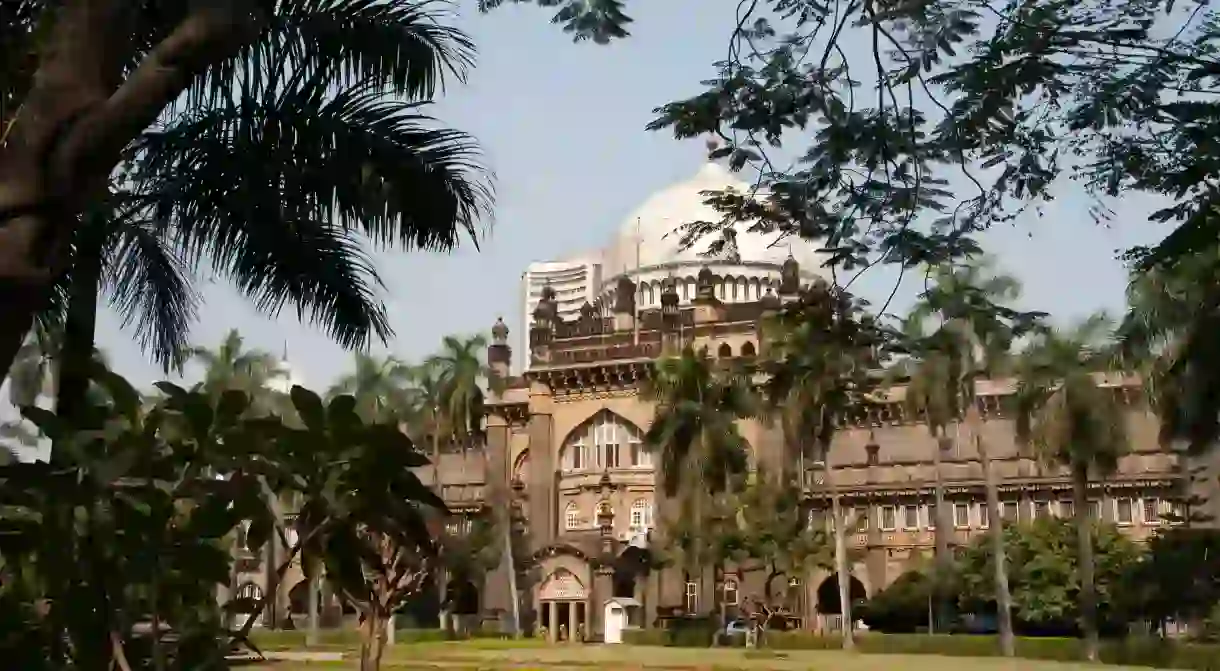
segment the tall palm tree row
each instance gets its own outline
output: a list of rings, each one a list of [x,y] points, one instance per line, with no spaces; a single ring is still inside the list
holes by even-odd
[[[991,259],[979,256],[957,265],[942,265],[931,269],[924,289],[904,324],[902,343],[909,355],[907,402],[923,415],[934,438],[933,459],[935,480],[937,591],[941,626],[948,625],[953,597],[945,590],[945,582],[953,567],[948,538],[952,526],[945,503],[941,457],[953,446],[952,426],[966,424],[983,471],[995,572],[994,578],[1001,652],[1008,657],[1016,654],[998,488],[993,472],[976,391],[977,380],[1002,373],[1014,342],[1038,326],[1043,313],[1018,311],[1008,305],[1020,296],[1020,284],[1011,276],[995,273]],[[924,332],[931,325],[931,333]]]
[[[760,393],[772,417],[778,416],[789,439],[796,441],[797,461],[803,469],[807,459],[820,467],[830,497],[835,566],[838,582],[843,644],[846,649],[854,649],[854,621],[851,599],[851,568],[846,541],[847,525],[833,465],[832,444],[836,428],[851,406],[864,400],[873,383],[871,372],[877,366],[876,354],[880,343],[875,323],[864,311],[864,305],[846,292],[820,280],[802,292],[799,300],[786,306],[764,329],[764,356],[759,371],[763,377]]]
[[[107,295],[156,362],[168,370],[181,366],[197,305],[194,284],[206,264],[212,273],[229,279],[263,311],[274,315],[287,304],[348,348],[392,335],[368,248],[452,249],[465,238],[478,242],[478,222],[489,206],[492,194],[472,141],[461,132],[440,128],[425,108],[447,77],[462,78],[472,62],[473,46],[462,32],[445,25],[435,5],[407,0],[274,3],[258,31],[234,43],[235,50],[184,80],[185,94],[173,96],[117,144],[119,170],[72,197],[68,215],[46,223],[31,215],[29,225],[61,228],[47,257],[31,252],[30,264],[52,266],[44,279],[23,285],[24,295],[0,299],[5,318],[0,327],[0,369],[7,372],[34,317],[49,330],[61,332],[59,403],[66,417],[85,391],[99,295]],[[129,17],[136,37],[126,58],[142,59],[146,47],[162,42],[188,15],[142,3]],[[22,26],[57,25],[55,17],[69,22],[78,4],[32,0],[23,3]],[[15,70],[0,78],[5,121],[38,82]],[[15,30],[3,49],[42,54],[41,42],[63,37],[33,29]],[[30,59],[14,58],[3,67],[20,71]],[[0,291],[8,292],[12,282],[0,282]]]
[[[1108,476],[1116,470],[1119,457],[1130,448],[1125,409],[1113,391],[1100,383],[1097,374],[1112,369],[1114,364],[1111,321],[1104,315],[1094,315],[1069,329],[1051,330],[1039,334],[1020,356],[1016,400],[1016,431],[1018,440],[1032,447],[1036,455],[1046,463],[1065,468],[1070,476],[1078,542],[1079,604],[1086,656],[1092,661],[1098,660],[1097,593],[1094,579],[1093,524],[1094,513],[1089,493],[1091,478]]]
[[[687,535],[680,543],[688,549],[683,560],[689,560],[691,551],[706,548],[711,540],[707,534],[717,495],[724,492],[748,470],[749,446],[739,430],[737,421],[758,415],[758,408],[747,376],[740,370],[718,366],[705,349],[686,347],[676,355],[658,360],[651,378],[642,390],[642,397],[655,403],[655,414],[642,442],[654,452],[659,469],[661,495],[658,507],[661,519],[672,526],[680,519],[689,523],[682,525]],[[700,593],[718,594],[714,585],[708,586],[705,575],[699,575]]]

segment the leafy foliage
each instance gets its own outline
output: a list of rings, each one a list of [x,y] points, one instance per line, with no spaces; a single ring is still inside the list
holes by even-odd
[[[657,360],[655,372],[642,394],[656,403],[656,414],[644,440],[645,446],[659,453],[660,478],[665,495],[673,496],[681,490],[687,492],[704,491],[712,495],[725,491],[733,478],[746,473],[749,446],[737,427],[736,420],[754,416],[756,412],[753,393],[748,380],[741,371],[719,368],[705,349],[697,351],[687,346],[679,355]]]
[[[1011,569],[1009,577],[1015,618],[1027,629],[1072,631],[1078,614],[1078,594],[1080,587],[1077,546],[1074,526],[1069,520],[1043,519],[1027,525],[1011,525],[1004,529],[1005,548]],[[1096,525],[1094,529],[1096,580],[1102,622],[1115,619],[1120,614],[1115,607],[1127,573],[1139,558],[1139,548],[1111,525]],[[991,552],[984,537],[966,547],[958,562],[961,606],[968,611],[985,612],[994,608],[994,584]]]

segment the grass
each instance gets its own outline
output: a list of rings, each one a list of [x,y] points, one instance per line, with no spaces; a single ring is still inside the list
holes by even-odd
[[[383,664],[385,670],[418,669],[437,671],[530,671],[537,669],[552,671],[588,671],[593,668],[620,671],[748,671],[761,670],[792,671],[996,671],[1078,671],[1103,668],[1085,664],[1020,659],[953,657],[926,655],[875,655],[847,653],[840,651],[787,651],[645,647],[636,646],[566,645],[544,646],[532,641],[477,640],[473,641],[416,643],[396,645],[387,651]],[[286,663],[249,667],[253,671],[348,671],[358,667],[355,659],[342,663]],[[1105,671],[1120,671],[1129,667],[1107,666]]]

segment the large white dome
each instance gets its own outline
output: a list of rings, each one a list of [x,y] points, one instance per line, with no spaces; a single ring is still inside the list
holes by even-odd
[[[644,268],[679,263],[708,263],[714,260],[702,255],[717,236],[713,235],[698,241],[688,249],[681,250],[681,226],[698,221],[719,221],[723,216],[704,201],[708,198],[704,192],[733,189],[746,194],[751,187],[717,162],[708,162],[691,178],[662,190],[649,198],[625,219],[605,255],[605,269],[612,275]],[[745,263],[759,262],[780,265],[791,254],[801,266],[803,273],[817,273],[825,258],[807,242],[780,240],[778,235],[748,232],[749,223],[735,224],[739,261]]]

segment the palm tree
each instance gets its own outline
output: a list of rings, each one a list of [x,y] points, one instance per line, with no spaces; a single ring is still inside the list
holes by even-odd
[[[1117,468],[1119,457],[1129,449],[1126,412],[1111,389],[1100,385],[1096,374],[1108,370],[1113,359],[1110,322],[1106,315],[1094,315],[1069,330],[1042,333],[1021,355],[1016,400],[1016,435],[1021,444],[1031,445],[1041,460],[1067,468],[1071,478],[1075,523],[1077,528],[1080,581],[1079,604],[1086,656],[1096,662],[1098,653],[1097,597],[1094,576],[1092,532],[1092,513],[1088,491],[1091,475],[1106,477]]]
[[[357,412],[365,422],[404,421],[411,404],[410,388],[412,371],[409,366],[394,356],[380,358],[361,352],[355,352],[353,361],[354,365],[352,372],[340,378],[328,391],[329,396],[349,394],[355,398]]]
[[[477,222],[492,198],[468,136],[438,127],[424,110],[447,76],[463,77],[473,52],[467,36],[441,24],[431,2],[338,0],[328,2],[278,3],[249,36],[233,42],[233,51],[201,68],[197,77],[185,77],[182,90],[148,111],[147,122],[131,127],[129,137],[111,138],[122,169],[106,197],[84,198],[78,212],[48,222],[33,214],[27,223],[59,232],[46,238],[62,246],[48,255],[51,281],[32,279],[25,291],[52,299],[33,301],[5,292],[3,329],[0,333],[0,369],[7,372],[33,316],[65,327],[66,366],[86,360],[92,348],[94,304],[103,288],[137,328],[141,342],[166,369],[178,365],[195,307],[191,282],[204,262],[272,315],[288,304],[348,348],[392,335],[367,246],[451,250],[464,237],[477,237]],[[130,57],[140,58],[188,17],[147,6],[131,12],[137,38]],[[45,0],[23,3],[22,26],[53,25],[52,13],[77,11]],[[0,78],[0,98],[11,112],[32,83],[17,71]],[[40,54],[39,39],[64,39],[35,30],[17,30],[4,49]],[[81,393],[80,373],[70,373],[61,395],[67,406]],[[20,71],[30,60],[9,59],[4,67]]]
[[[731,482],[747,471],[749,445],[738,429],[738,421],[758,415],[754,394],[747,377],[742,371],[719,367],[704,348],[697,351],[687,345],[678,356],[663,358],[656,362],[653,374],[642,389],[641,396],[655,404],[653,420],[643,439],[644,445],[658,455],[661,480],[662,518],[666,521],[684,519],[688,527],[706,529],[702,524],[712,511],[717,496],[729,489]],[[690,547],[702,547],[705,543],[691,540],[685,544]]]
[[[252,411],[262,413],[272,412],[277,406],[277,400],[271,386],[283,377],[284,372],[280,363],[271,353],[261,350],[249,350],[244,348],[244,339],[236,329],[231,329],[215,350],[204,347],[194,347],[189,350],[189,356],[202,364],[204,368],[204,379],[196,385],[197,389],[210,396],[216,397],[229,390],[243,391],[250,398]]]
[[[1220,520],[1220,492],[1215,485],[1220,479],[1220,457],[1214,449],[1220,433],[1220,395],[1220,350],[1215,347],[1214,331],[1220,324],[1220,310],[1212,305],[1209,290],[1217,280],[1217,253],[1203,252],[1182,259],[1172,266],[1133,272],[1127,291],[1128,311],[1117,331],[1121,354],[1127,365],[1140,371],[1145,396],[1161,423],[1161,444],[1174,446],[1185,455],[1179,461],[1187,483],[1183,499],[1206,507],[1206,511],[1188,509],[1184,522]],[[1201,491],[1193,491],[1190,482],[1202,484]],[[1193,458],[1202,458],[1203,464],[1192,464]]]
[[[480,334],[463,338],[448,335],[443,339],[441,352],[426,359],[425,366],[435,373],[440,393],[439,416],[443,418],[442,424],[451,433],[450,438],[465,450],[470,446],[472,440],[481,437],[484,399],[483,383],[496,393],[502,390],[504,380],[483,360],[487,345],[487,338]]]
[[[936,494],[937,583],[942,626],[947,620],[952,602],[941,587],[952,566],[948,540],[950,526],[943,490],[941,455],[953,446],[949,426],[964,419],[971,432],[983,471],[995,574],[994,578],[1001,649],[1004,656],[1015,656],[1015,646],[998,489],[983,432],[983,422],[976,393],[976,380],[995,374],[1005,364],[1013,341],[1035,327],[1042,313],[1016,311],[1004,305],[1019,298],[1021,284],[1009,276],[995,273],[989,258],[981,257],[960,265],[942,265],[929,272],[929,282],[904,325],[906,345],[911,351],[907,402],[924,415],[935,440],[933,457]],[[935,324],[932,334],[924,335],[927,322]]]
[[[444,402],[441,373],[436,366],[426,363],[410,369],[411,390],[407,415],[408,434],[417,442],[430,441],[432,454],[432,483],[439,488],[440,478],[440,447],[442,436],[451,433],[446,427],[446,419],[443,409]]]
[[[788,441],[796,440],[802,465],[807,455],[822,467],[831,502],[835,565],[838,580],[844,649],[854,649],[852,605],[850,599],[851,575],[841,498],[831,461],[831,447],[837,422],[853,403],[859,402],[870,385],[869,376],[877,343],[870,319],[862,317],[862,306],[848,294],[821,280],[803,291],[799,300],[787,306],[764,328],[765,348],[763,396],[770,411],[780,417]]]

